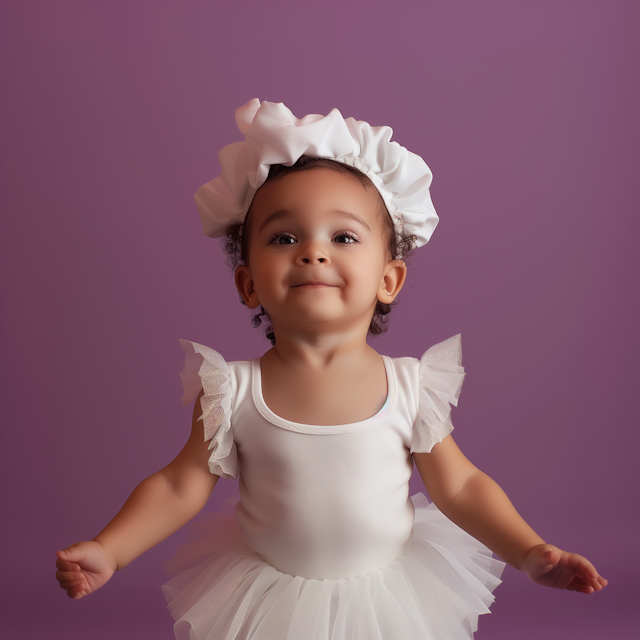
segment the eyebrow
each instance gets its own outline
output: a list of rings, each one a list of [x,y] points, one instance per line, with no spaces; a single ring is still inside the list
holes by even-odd
[[[337,214],[341,217],[353,220],[361,225],[370,232],[372,230],[364,219],[351,212],[337,209],[334,209],[329,212]],[[293,213],[293,211],[288,209],[283,209],[275,212],[268,216],[259,228],[259,232],[272,221],[284,217]]]

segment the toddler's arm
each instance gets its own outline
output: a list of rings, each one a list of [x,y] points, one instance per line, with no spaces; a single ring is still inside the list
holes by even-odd
[[[109,524],[91,541],[80,542],[57,553],[57,578],[70,597],[77,599],[89,594],[104,584],[116,570],[121,569],[138,556],[169,536],[192,518],[203,508],[219,477],[211,474],[208,467],[209,450],[203,436],[203,425],[196,420],[201,415],[200,400],[201,393],[195,404],[190,437],[180,454],[167,466],[146,479],[135,489],[122,508]]]
[[[581,556],[563,551],[543,541],[520,516],[498,484],[478,469],[464,456],[451,437],[447,436],[442,442],[434,446],[430,453],[414,453],[413,457],[428,492],[436,506],[451,520],[485,545],[513,567],[525,571],[531,580],[543,585],[589,593],[600,590],[608,583],[597,572],[591,563]]]

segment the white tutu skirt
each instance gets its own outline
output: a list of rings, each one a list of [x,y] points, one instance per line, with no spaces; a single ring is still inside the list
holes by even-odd
[[[190,528],[190,541],[179,549],[176,558],[164,565],[172,579],[162,587],[170,612],[176,621],[174,628],[177,640],[468,640],[476,629],[479,614],[488,613],[504,564],[493,558],[488,549],[450,521],[422,494],[412,497],[416,510],[412,542],[401,557],[387,566],[354,578],[338,580],[307,579],[282,573],[266,563],[243,543],[241,530],[232,514],[208,514]]]

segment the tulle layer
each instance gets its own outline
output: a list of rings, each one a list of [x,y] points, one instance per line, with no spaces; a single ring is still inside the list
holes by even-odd
[[[242,542],[242,535],[234,516],[229,514],[208,514],[190,529],[190,541],[180,548],[175,559],[167,563],[166,568],[172,578],[163,588],[170,612],[176,621],[174,629],[178,640],[468,640],[476,629],[479,614],[487,613],[505,564],[492,558],[490,551],[451,522],[420,493],[413,498],[416,512],[412,542],[400,558],[387,566],[358,577],[342,580],[314,580],[284,574],[264,562]]]

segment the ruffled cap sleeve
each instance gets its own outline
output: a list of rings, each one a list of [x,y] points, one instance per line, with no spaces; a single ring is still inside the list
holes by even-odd
[[[453,429],[451,418],[451,405],[457,406],[465,374],[462,366],[461,337],[459,334],[430,348],[421,358],[419,368],[419,402],[418,415],[414,426],[411,452],[430,452],[434,445],[442,441]]]
[[[180,343],[185,351],[184,371],[180,374],[184,390],[183,405],[188,405],[197,397],[201,389],[205,389],[201,400],[202,414],[200,418],[204,426],[204,441],[209,443],[210,456],[208,465],[211,473],[226,478],[234,478],[238,477],[237,453],[231,429],[231,411],[232,399],[231,376],[227,365],[223,357],[213,349],[196,343],[181,339]]]

